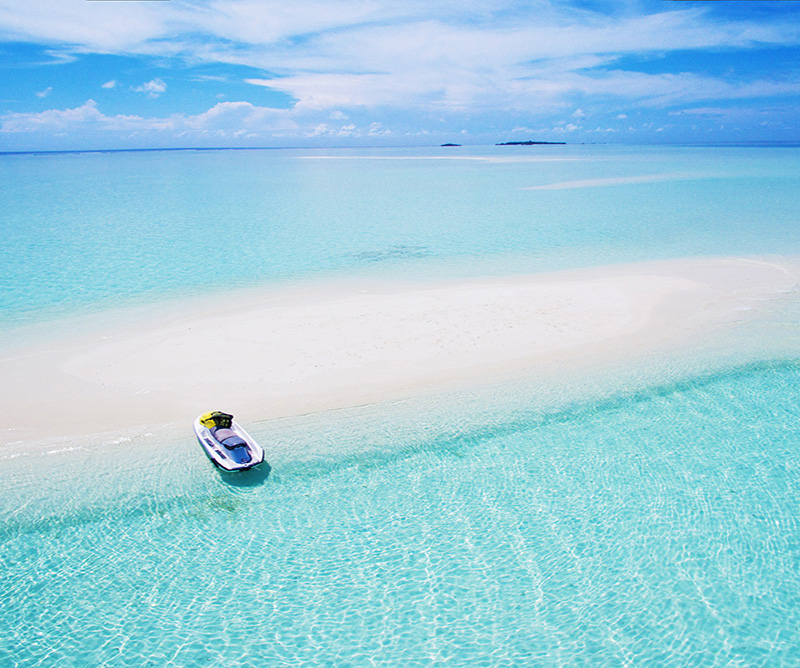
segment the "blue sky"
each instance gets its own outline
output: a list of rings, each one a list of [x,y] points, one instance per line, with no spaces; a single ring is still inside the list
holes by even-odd
[[[446,141],[472,145],[525,140],[628,143],[704,143],[800,140],[800,1],[734,0],[618,0],[614,2],[583,0],[269,0],[0,0],[0,151],[181,147],[437,145]]]

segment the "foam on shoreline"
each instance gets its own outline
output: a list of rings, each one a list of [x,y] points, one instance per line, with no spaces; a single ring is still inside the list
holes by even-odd
[[[117,329],[99,329],[53,344],[21,348],[0,359],[0,398],[15,427],[2,433],[3,444],[62,435],[104,432],[147,424],[188,423],[199,413],[213,408],[234,412],[248,420],[262,420],[363,405],[528,374],[552,373],[602,360],[620,361],[689,340],[756,314],[800,282],[799,266],[787,259],[717,258],[679,260],[547,274],[418,284],[406,283],[358,284],[232,297]]]

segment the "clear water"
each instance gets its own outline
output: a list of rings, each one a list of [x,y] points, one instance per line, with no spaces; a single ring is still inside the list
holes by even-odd
[[[485,415],[483,425],[401,429],[392,436],[375,413],[349,432],[369,442],[369,450],[348,440],[347,422],[284,425],[283,437],[316,439],[319,449],[296,456],[287,447],[272,458],[273,473],[231,483],[219,477],[189,446],[141,471],[141,462],[123,464],[112,472],[56,475],[51,508],[22,507],[4,525],[0,555],[0,609],[5,629],[0,658],[8,666],[380,665],[385,666],[470,665],[796,665],[800,616],[800,452],[800,365],[787,363],[753,366],[550,412]],[[21,483],[27,496],[42,484],[40,460]],[[75,478],[106,487],[102,500],[75,488]],[[100,457],[79,460],[105,469]]]
[[[800,343],[797,290],[773,317],[694,353],[693,361],[661,360],[650,368],[586,377],[548,397],[523,383],[255,425],[250,430],[267,448],[271,469],[224,477],[212,468],[190,435],[140,432],[29,444],[0,455],[4,470],[0,502],[0,665],[7,666],[724,666],[800,665]],[[549,146],[546,163],[528,149],[461,149],[471,160],[414,159],[442,152],[337,152],[322,160],[301,152],[257,152],[1,156],[5,245],[2,303],[15,325],[52,319],[62,313],[299,278],[368,273],[416,275],[538,270],[683,255],[798,253],[800,164],[796,149],[631,149]],[[675,173],[669,180],[543,191],[519,189],[542,184]]]
[[[629,148],[552,146],[425,150],[137,152],[41,155],[0,155],[0,295],[0,318],[5,325],[73,312],[76,308],[98,308],[339,272],[424,272],[443,265],[445,272],[538,271],[689,255],[797,253],[800,148]],[[644,176],[667,175],[662,181],[543,191],[524,189],[559,182]]]

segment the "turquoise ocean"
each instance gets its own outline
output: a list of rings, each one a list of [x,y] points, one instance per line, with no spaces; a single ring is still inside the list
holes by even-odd
[[[574,375],[556,389],[527,378],[377,405],[246,425],[265,447],[270,466],[232,477],[213,469],[190,432],[163,434],[153,425],[118,433],[15,444],[0,450],[0,665],[12,667],[390,666],[800,666],[800,285],[757,316],[685,350]],[[48,344],[67,332],[200,299],[223,300],[236,291],[345,280],[437,279],[531,273],[683,257],[800,255],[800,147],[624,147],[580,145],[377,149],[148,151],[0,155],[0,353],[11,356],[22,342]]]

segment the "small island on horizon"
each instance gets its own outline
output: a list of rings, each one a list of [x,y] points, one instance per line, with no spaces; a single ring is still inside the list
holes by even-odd
[[[513,141],[495,144],[497,146],[522,145],[565,145],[567,142],[557,142],[535,141],[527,140],[529,141]]]
[[[462,144],[450,143],[446,143],[439,145],[442,147],[460,147],[461,145]]]

